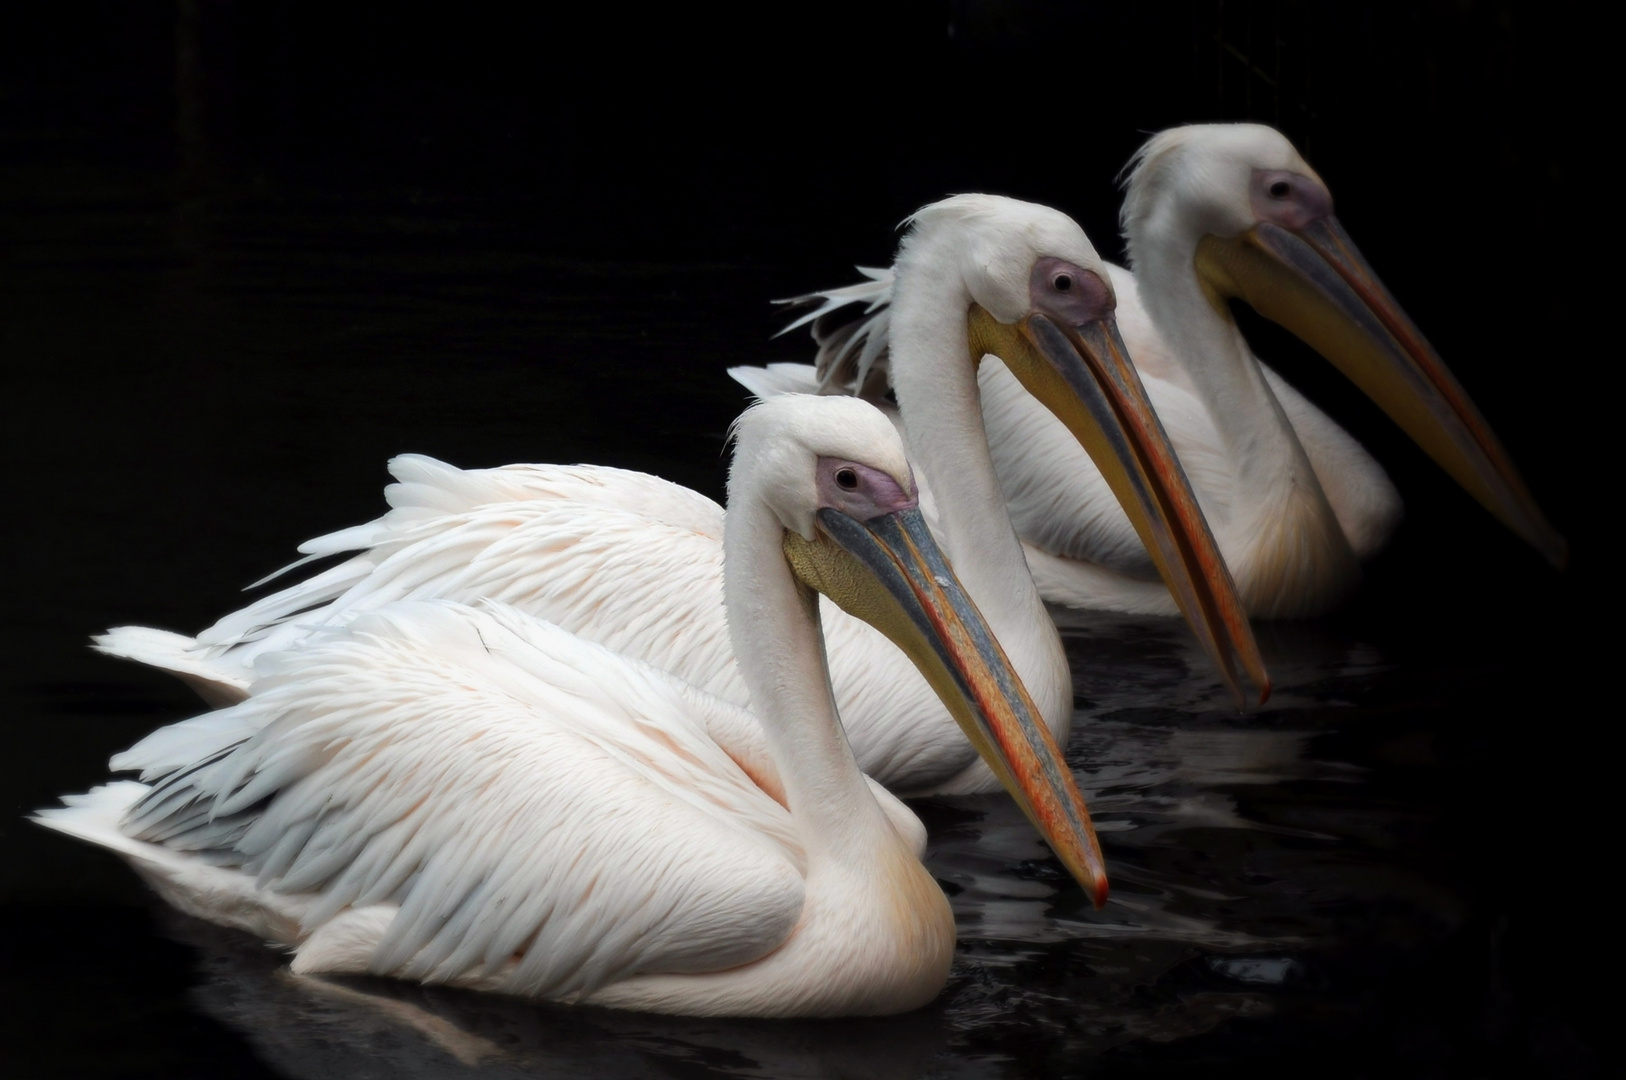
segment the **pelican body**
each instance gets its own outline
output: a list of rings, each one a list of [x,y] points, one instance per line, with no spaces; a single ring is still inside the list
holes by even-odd
[[[265,658],[252,694],[235,706],[160,730],[112,762],[143,777],[106,786],[37,816],[43,824],[115,850],[181,911],[256,933],[292,950],[295,973],[373,974],[558,1001],[697,1015],[822,1016],[896,1013],[923,1005],[943,987],[954,951],[954,924],[946,899],[875,801],[843,734],[828,680],[814,589],[868,620],[908,653],[1098,904],[1107,885],[1085,804],[1022,683],[925,528],[901,441],[883,416],[855,399],[784,397],[744,416],[729,484],[724,596],[737,663],[758,707],[753,717],[663,671],[494,602],[397,601]],[[783,788],[766,792],[714,734],[759,725]]]
[[[1055,741],[1065,744],[1074,705],[1068,664],[1004,507],[978,407],[977,363],[995,347],[1101,470],[1163,577],[1239,698],[1242,673],[1268,693],[1268,679],[1223,561],[1118,338],[1104,265],[1075,222],[1054,210],[991,196],[957,196],[917,213],[898,255],[893,365],[916,468],[957,477],[927,509],[957,574],[1003,645]],[[738,705],[755,707],[722,614],[723,510],[709,499],[643,474],[581,466],[520,465],[466,472],[417,456],[391,462],[398,482],[385,492],[393,509],[377,521],[312,541],[300,549],[313,557],[355,550],[353,558],[228,616],[193,639],[143,628],[119,627],[98,640],[100,649],[179,673],[218,703],[240,699],[257,680],[257,658],[397,598],[497,599],[665,670]],[[864,623],[826,604],[822,618],[836,698],[861,769],[895,792],[913,794],[997,791],[1001,779],[974,749],[926,679]],[[762,742],[741,731],[736,751],[765,777],[774,769]]]
[[[1239,299],[1289,329],[1346,373],[1473,496],[1555,565],[1563,565],[1566,550],[1467,394],[1375,276],[1336,219],[1327,187],[1283,136],[1258,125],[1197,125],[1164,131],[1145,144],[1131,163],[1122,217],[1134,274],[1114,266],[1104,271],[1118,297],[1119,325],[1146,391],[1193,487],[1249,614],[1266,617],[1308,616],[1330,609],[1353,588],[1361,562],[1382,548],[1402,517],[1401,500],[1383,469],[1355,440],[1252,354],[1226,304]],[[1120,510],[1100,469],[1001,361],[990,358],[980,366],[981,407],[996,474],[1044,598],[1073,607],[1165,614],[1177,612],[1133,526]],[[819,364],[734,369],[734,377],[756,393],[853,391],[875,398],[885,391],[895,316],[892,274],[866,269],[869,282],[804,298],[824,302],[791,326],[815,321]],[[818,324],[824,315],[852,304],[866,304],[865,318],[833,330]],[[937,478],[922,464],[922,486],[930,492]]]

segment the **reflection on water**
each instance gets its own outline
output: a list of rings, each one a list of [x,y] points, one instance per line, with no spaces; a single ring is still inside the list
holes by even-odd
[[[1362,901],[1386,904],[1414,939],[1447,932],[1461,918],[1450,892],[1385,860],[1386,836],[1405,827],[1408,811],[1366,798],[1364,769],[1317,753],[1317,736],[1333,730],[1383,664],[1377,652],[1296,633],[1271,645],[1279,689],[1264,711],[1239,716],[1178,625],[1069,616],[1065,631],[1084,702],[1068,751],[1101,825],[1115,891],[1104,910],[1093,911],[1012,804],[1002,796],[945,798],[916,803],[933,834],[927,864],[951,897],[962,941],[950,984],[936,1004],[909,1016],[874,1020],[788,1023],[689,1020],[560,1008],[378,980],[328,980],[294,977],[279,954],[239,935],[166,913],[167,932],[198,949],[204,964],[191,1000],[239,1033],[279,1072],[298,1077],[644,1076],[819,1077],[1001,1076],[1090,1059],[1115,1048],[1171,1044],[1223,1029],[1228,1020],[1270,1018],[1319,981],[1349,943],[1349,906]],[[1174,694],[1146,690],[1152,670]]]
[[[903,1017],[833,1022],[772,1022],[651,1016],[588,1008],[563,1008],[388,980],[311,978],[293,975],[279,955],[240,934],[167,913],[165,930],[197,948],[205,959],[192,999],[200,1009],[240,1031],[273,1068],[295,1077],[492,1078],[545,1075],[633,1078],[691,1075],[780,1078],[837,1076],[879,1080],[919,1076],[923,1065],[947,1047],[950,1025],[941,1009],[932,1007]],[[992,1074],[971,1070],[942,1074],[967,1077]]]

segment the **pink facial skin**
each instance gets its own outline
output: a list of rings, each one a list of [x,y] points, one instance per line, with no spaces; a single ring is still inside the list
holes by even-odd
[[[1303,175],[1283,170],[1255,170],[1250,181],[1250,199],[1252,208],[1259,221],[1272,223],[1292,231],[1299,231],[1312,222],[1330,217],[1333,211],[1332,196],[1319,182]]]
[[[887,514],[916,508],[919,502],[911,472],[907,491],[885,472],[863,464],[842,459],[819,457],[816,473],[820,507],[834,509],[862,523]]]
[[[1116,301],[1110,287],[1095,273],[1057,257],[1043,257],[1035,261],[1030,276],[1030,297],[1034,310],[1041,312],[1062,325],[1078,328],[1114,315]]]

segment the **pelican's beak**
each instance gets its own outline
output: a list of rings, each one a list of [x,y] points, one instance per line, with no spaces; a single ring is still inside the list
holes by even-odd
[[[1546,520],[1501,444],[1463,389],[1371,269],[1334,216],[1329,214],[1295,230],[1265,222],[1233,238],[1205,237],[1198,246],[1195,265],[1218,308],[1234,296],[1289,330],[1344,372],[1466,490],[1559,569],[1567,559],[1567,543]]]
[[[1234,583],[1193,492],[1110,314],[1076,327],[1035,312],[1013,324],[1002,324],[982,307],[973,304],[968,321],[973,355],[998,355],[1026,389],[1060,419],[1090,455],[1122,505],[1181,610],[1241,706],[1248,701],[1237,669],[1239,665],[1258,688],[1260,703],[1268,698],[1271,684]]]
[[[1087,808],[1060,750],[1013,667],[931,536],[918,508],[901,509],[862,522],[828,507],[818,512],[816,536],[811,542],[788,530],[784,542],[787,559],[801,582],[833,599],[842,609],[876,627],[903,650],[918,667],[990,767],[1098,908],[1106,901],[1108,886],[1103,860]]]

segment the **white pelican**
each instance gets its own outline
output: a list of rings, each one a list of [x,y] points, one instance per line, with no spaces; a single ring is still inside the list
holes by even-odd
[[[1107,883],[1087,811],[1046,725],[925,527],[901,439],[880,413],[856,399],[795,396],[760,405],[741,418],[729,492],[723,591],[732,645],[784,789],[784,805],[759,787],[711,734],[751,723],[734,708],[665,672],[502,606],[414,600],[385,606],[273,657],[250,697],[234,707],[160,730],[112,761],[113,769],[141,769],[144,782],[114,783],[37,815],[43,824],[115,850],[180,910],[290,946],[294,972],[385,975],[550,1000],[699,1015],[819,1016],[899,1013],[929,1002],[947,980],[956,934],[947,900],[877,807],[841,730],[826,668],[815,589],[872,622],[908,653],[1098,905]]]
[[[1455,379],[1375,276],[1334,217],[1327,187],[1282,135],[1267,127],[1237,124],[1184,126],[1153,136],[1132,160],[1122,218],[1134,272],[1108,267],[1129,352],[1191,482],[1250,615],[1298,617],[1328,610],[1355,584],[1361,560],[1380,550],[1402,516],[1399,496],[1380,466],[1352,438],[1251,354],[1226,304],[1237,298],[1291,330],[1346,373],[1473,496],[1556,566],[1565,560],[1565,543],[1547,522],[1489,427]],[[1094,463],[1001,362],[984,362],[980,374],[983,413],[997,476],[1045,599],[1077,607],[1172,615],[1176,609]],[[734,369],[735,377],[757,394],[851,388],[873,397],[884,391],[883,355],[897,341],[886,306],[894,290],[891,273],[866,269],[870,282],[805,297],[825,303],[791,325],[795,327],[852,303],[867,303],[867,318],[828,333],[821,328],[818,370],[800,364]],[[937,476],[923,460],[921,481],[929,497]]]
[[[898,255],[894,368],[916,465],[957,482],[938,485],[934,525],[959,575],[1006,649],[1057,741],[1065,743],[1074,707],[1070,676],[1058,633],[1047,616],[1003,504],[978,415],[975,361],[995,346],[1099,460],[1203,640],[1235,688],[1237,661],[1264,693],[1268,686],[1251,632],[1201,515],[1118,341],[1101,261],[1078,226],[1059,212],[995,196],[959,196],[921,210]],[[601,468],[527,465],[463,472],[422,457],[391,462],[399,482],[385,492],[394,509],[375,522],[309,542],[300,549],[313,556],[360,549],[352,559],[232,614],[193,639],[140,628],[118,628],[98,640],[102,650],[174,670],[219,701],[240,697],[253,681],[255,657],[369,608],[403,597],[501,600],[623,653],[658,665],[738,705],[752,702],[733,658],[721,606],[722,509],[705,497],[645,475]],[[862,770],[896,792],[991,792],[998,781],[963,738],[924,679],[863,623],[827,609],[825,623],[837,700]],[[740,749],[767,774],[766,754]]]

